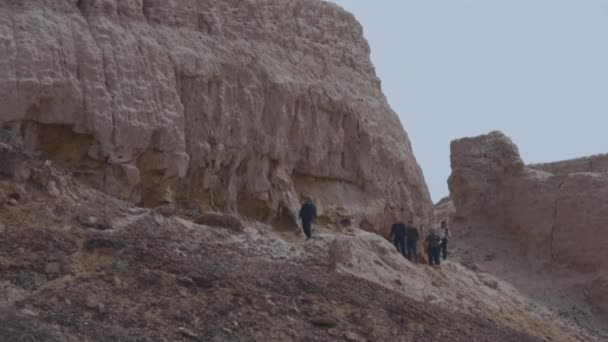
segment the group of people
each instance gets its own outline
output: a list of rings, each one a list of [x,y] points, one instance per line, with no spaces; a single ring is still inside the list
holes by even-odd
[[[418,253],[419,231],[415,226],[413,220],[409,220],[407,226],[401,222],[397,222],[392,225],[389,237],[392,241],[399,252],[411,262],[418,263]],[[446,261],[448,253],[447,249],[448,243],[451,233],[445,221],[442,221],[439,229],[432,229],[426,238],[427,246],[426,250],[429,264],[439,266],[441,257]],[[302,223],[302,228],[308,241],[311,237],[311,233],[312,224],[317,217],[317,212],[316,207],[311,199],[306,198],[299,212],[299,217]]]
[[[393,223],[389,237],[399,252],[411,262],[418,263],[418,259],[417,248],[419,240],[419,234],[418,230],[414,225],[412,220],[409,220],[407,226],[401,222]],[[427,246],[426,250],[428,258],[429,265],[434,265],[439,266],[441,257],[446,261],[448,253],[447,251],[448,241],[451,236],[451,232],[447,226],[446,221],[442,221],[439,230],[432,229],[426,238]]]

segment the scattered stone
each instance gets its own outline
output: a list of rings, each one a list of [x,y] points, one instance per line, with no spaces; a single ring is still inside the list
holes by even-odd
[[[22,310],[21,308],[21,312],[26,315],[33,317],[36,317],[40,315],[36,312],[32,310],[27,308],[23,308]]]
[[[494,280],[488,279],[482,279],[482,283],[487,286],[495,290],[497,290],[499,286],[498,282]]]
[[[94,227],[98,224],[99,220],[96,217],[92,216],[79,216],[78,219],[79,222],[85,226],[90,227]]]
[[[12,206],[16,206],[18,205],[18,201],[14,198],[9,198],[7,202],[8,202],[8,204]]]
[[[105,222],[106,221],[98,218],[98,217],[91,215],[81,215],[77,217],[77,221],[84,226],[90,228],[101,230],[106,230],[110,228],[110,226]]]
[[[173,216],[176,212],[176,208],[174,204],[170,203],[155,207],[154,211],[164,216],[169,217]]]
[[[433,294],[429,294],[425,296],[424,297],[425,302],[432,303],[438,300],[438,297]]]
[[[196,287],[196,284],[192,278],[185,276],[180,276],[176,278],[176,280],[177,284],[181,286],[190,288],[195,287]]]
[[[323,317],[318,317],[314,318],[309,321],[312,325],[319,327],[326,328],[331,328],[337,326],[338,322],[334,319],[330,317],[322,316]]]
[[[51,180],[46,186],[45,189],[47,193],[53,197],[58,197],[62,194],[61,193],[57,187],[57,185],[55,181]]]
[[[12,193],[9,197],[13,198],[18,201],[27,201],[29,197],[27,189],[26,189],[25,185],[17,183],[13,183],[11,187],[12,189]]]
[[[179,327],[181,328],[178,328],[178,332],[184,337],[192,340],[199,341],[200,339],[199,335],[188,329],[183,327]]]
[[[85,307],[88,309],[96,311],[101,313],[105,311],[105,306],[102,302],[101,298],[95,295],[90,295],[86,298],[85,303]]]

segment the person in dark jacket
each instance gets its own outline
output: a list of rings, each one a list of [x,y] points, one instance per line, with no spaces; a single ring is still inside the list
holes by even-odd
[[[409,219],[408,226],[406,231],[407,245],[407,259],[411,262],[418,263],[417,247],[419,236],[418,229],[414,225],[413,221]]]
[[[316,207],[311,199],[307,198],[301,208],[299,212],[299,218],[301,219],[303,231],[307,238],[308,241],[311,237],[312,223],[316,220],[317,214]]]
[[[450,230],[447,226],[446,221],[442,221],[440,230],[439,235],[442,240],[441,245],[441,249],[443,260],[447,259],[448,252],[447,251],[448,241],[451,236],[451,234]]]
[[[392,225],[391,230],[389,237],[393,242],[398,251],[405,257],[406,255],[405,245],[406,239],[406,226],[401,222],[397,222]]]
[[[438,266],[440,265],[440,251],[441,239],[435,231],[431,231],[429,235],[428,235],[426,239],[428,246],[428,253],[429,265],[433,266],[434,264]]]

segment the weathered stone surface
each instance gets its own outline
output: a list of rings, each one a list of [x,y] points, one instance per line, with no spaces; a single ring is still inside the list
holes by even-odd
[[[476,235],[492,235],[501,237],[505,241],[516,242],[511,250],[521,255],[527,255],[531,258],[524,267],[540,271],[555,265],[564,266],[583,274],[599,274],[608,268],[608,231],[606,227],[608,220],[608,207],[605,200],[608,196],[608,171],[602,166],[606,158],[602,156],[563,162],[526,167],[519,155],[517,148],[509,138],[498,132],[493,132],[488,135],[454,141],[451,146],[452,175],[449,180],[450,193],[455,205],[455,220],[460,227]],[[595,296],[589,302],[601,312],[608,312],[608,302],[605,296]],[[594,285],[594,289],[606,289],[599,279]],[[494,246],[498,249],[505,246]]]
[[[314,196],[322,215],[339,210],[355,223],[365,222],[368,230],[383,229],[395,214],[429,221],[432,209],[429,194],[405,132],[383,95],[369,57],[369,47],[362,34],[362,28],[351,15],[331,3],[318,0],[294,1],[264,0],[249,1],[203,0],[170,1],[160,0],[27,0],[0,2],[0,122],[21,134],[24,146],[45,150],[53,162],[73,169],[96,186],[113,195],[153,208],[173,201],[199,203],[203,209],[225,211],[292,226],[301,195]]]
[[[454,221],[455,213],[455,209],[454,204],[452,199],[449,196],[442,199],[434,205],[434,214],[433,227],[435,228],[440,227],[441,222],[445,221],[449,224]]]
[[[551,163],[535,164],[529,165],[529,167],[534,169],[552,173],[555,174],[565,175],[571,173],[581,172],[602,173],[608,173],[608,154],[601,154],[593,156],[564,161],[560,161]]]
[[[194,335],[203,341],[248,340],[271,341],[301,340],[308,341],[364,340],[379,341],[431,341],[435,340],[466,341],[601,341],[600,333],[584,330],[577,316],[571,320],[556,311],[552,312],[521,295],[506,283],[487,274],[472,272],[448,259],[439,270],[412,264],[402,257],[389,242],[379,236],[353,228],[348,235],[325,229],[308,243],[260,222],[249,222],[241,233],[201,226],[181,217],[165,217],[152,210],[139,209],[76,181],[64,170],[51,167],[48,171],[62,187],[58,197],[50,197],[33,177],[21,184],[31,195],[29,202],[0,210],[0,222],[5,226],[0,243],[0,335],[7,341],[179,341]],[[110,220],[112,230],[83,229],[76,218],[90,216]],[[0,176],[0,194],[16,183],[11,177]],[[26,156],[26,163],[36,163]]]

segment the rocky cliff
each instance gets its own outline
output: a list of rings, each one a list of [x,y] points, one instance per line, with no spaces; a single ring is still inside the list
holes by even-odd
[[[554,162],[550,163],[536,164],[529,165],[530,168],[543,171],[549,172],[554,174],[565,175],[572,173],[588,172],[591,173],[608,173],[608,154],[601,154],[599,155],[590,156],[571,160]]]
[[[294,1],[266,0],[247,1],[235,0],[40,0],[0,1],[0,122],[29,148],[46,151],[52,162],[71,169],[108,194],[150,207],[171,203],[208,210],[227,211],[281,225],[293,225],[294,213],[302,196],[315,197],[326,223],[351,222],[371,230],[379,229],[396,215],[429,220],[432,209],[428,191],[408,139],[395,113],[389,108],[369,58],[369,47],[355,18],[335,5],[318,0]]]
[[[608,242],[608,208],[605,203],[608,193],[608,174],[605,167],[605,156],[600,156],[549,164],[525,166],[514,143],[500,132],[494,132],[487,135],[454,141],[451,146],[452,175],[449,180],[450,193],[455,205],[455,224],[461,228],[460,234],[477,240],[476,246],[489,245],[478,249],[488,254],[482,257],[491,260],[505,258],[521,261],[518,265],[509,264],[529,273],[543,273],[568,279],[566,295],[573,297],[585,292],[584,299],[594,307],[595,312],[605,316],[608,312],[608,303],[606,299],[606,270],[608,266],[608,251],[605,246]],[[492,265],[497,272],[514,273],[505,266]],[[543,285],[557,287],[556,283]]]
[[[387,240],[352,227],[342,234],[328,229],[317,233],[314,239],[304,242],[290,233],[279,232],[272,226],[219,214],[194,218],[162,215],[162,210],[139,208],[84,185],[66,170],[50,166],[37,154],[26,153],[0,141],[0,341],[280,341],[399,341],[403,342],[434,341],[438,342],[471,341],[541,342],[601,341],[597,335],[587,331],[574,322],[523,296],[510,285],[484,272],[467,269],[449,260],[439,268],[412,264],[402,257]],[[15,180],[27,174],[26,180]]]

